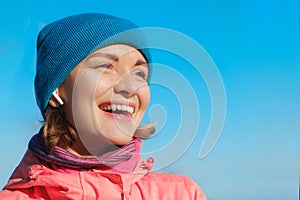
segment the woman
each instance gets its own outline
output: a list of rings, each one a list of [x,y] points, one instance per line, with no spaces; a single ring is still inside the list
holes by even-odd
[[[141,138],[147,138],[155,132],[152,124],[140,125],[142,119],[150,100],[150,92],[148,84],[150,57],[148,50],[141,48],[146,46],[142,35],[138,30],[137,26],[128,20],[105,14],[79,14],[56,21],[43,28],[39,34],[37,45],[37,67],[35,79],[35,91],[37,103],[45,122],[39,133],[33,136],[29,143],[27,152],[0,194],[0,199],[152,199],[206,199],[205,195],[197,185],[190,179],[183,176],[150,172],[153,162],[152,157],[145,160],[140,157]]]

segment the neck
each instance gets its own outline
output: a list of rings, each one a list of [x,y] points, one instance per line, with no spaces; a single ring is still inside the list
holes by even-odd
[[[77,139],[73,145],[69,147],[66,148],[66,150],[75,155],[79,157],[86,158],[90,158],[95,156],[99,156],[107,152],[117,149],[118,147],[108,142],[103,142],[103,140],[100,144],[98,140],[96,144],[93,144],[91,143],[84,145],[80,138],[77,138]],[[88,148],[85,147],[88,146]]]

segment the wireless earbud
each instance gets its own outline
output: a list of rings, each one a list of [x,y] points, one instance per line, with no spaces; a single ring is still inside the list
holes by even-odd
[[[57,93],[54,91],[52,94],[55,99],[57,100],[60,105],[63,105],[64,104],[63,100],[59,97]]]

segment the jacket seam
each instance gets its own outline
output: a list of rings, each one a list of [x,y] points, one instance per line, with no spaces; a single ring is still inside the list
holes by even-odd
[[[82,194],[82,198],[80,199],[84,200],[85,194],[84,188],[83,185],[82,176],[82,172],[80,172],[78,173],[79,179],[79,183],[81,187]]]

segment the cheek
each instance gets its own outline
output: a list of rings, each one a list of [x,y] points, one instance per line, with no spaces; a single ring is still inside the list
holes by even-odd
[[[98,99],[102,97],[105,93],[113,87],[113,85],[114,85],[112,80],[111,79],[111,78],[104,76],[100,77],[102,78],[99,77],[97,82],[94,84],[97,85],[95,92],[95,98]]]
[[[150,102],[150,89],[148,85],[146,86],[141,88],[139,94],[140,92],[140,104],[141,104],[140,106],[143,111],[145,111],[147,108]]]
[[[82,70],[77,74],[73,90],[73,92],[77,92],[78,96],[78,97],[83,98],[81,97],[86,97],[90,98],[93,97],[96,89],[97,81],[97,76],[96,76],[90,71],[86,71]]]

